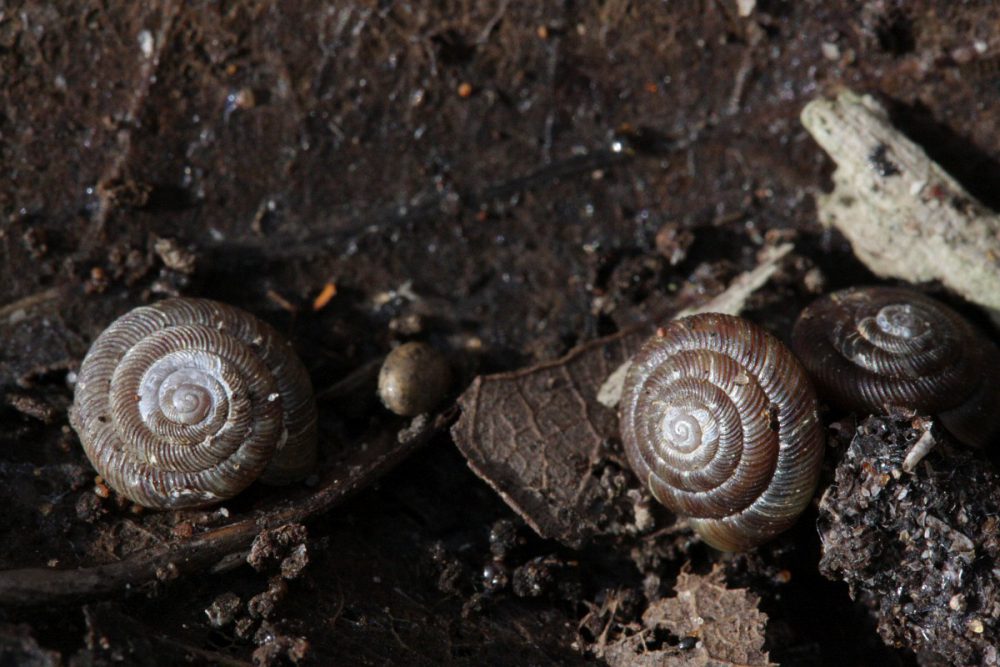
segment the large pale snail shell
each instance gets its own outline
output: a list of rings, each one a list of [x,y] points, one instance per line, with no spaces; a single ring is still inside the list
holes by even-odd
[[[676,320],[659,330],[631,361],[620,409],[621,436],[631,466],[657,499],[677,514],[689,517],[692,527],[711,545],[722,550],[736,551],[752,548],[790,527],[810,502],[817,484],[824,448],[813,389],[803,368],[785,346],[759,327],[741,318],[719,314],[700,314]]]
[[[816,382],[820,393],[842,408],[868,413],[899,407],[938,416],[945,427],[960,440],[972,446],[984,446],[1000,438],[1000,350],[956,312],[936,300],[908,288],[866,287],[842,290],[818,299],[803,311],[795,325],[792,338],[793,347]]]
[[[234,307],[205,299],[177,298],[134,309],[114,322],[96,339],[82,363],[70,418],[92,464],[111,487],[138,504],[159,509],[203,506],[232,497],[259,477],[265,482],[284,483],[306,476],[316,463],[316,407],[308,375],[289,343],[269,325]]]

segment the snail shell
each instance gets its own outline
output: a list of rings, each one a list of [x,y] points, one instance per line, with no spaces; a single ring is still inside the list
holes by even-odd
[[[258,478],[271,483],[285,483],[305,476],[316,464],[316,408],[308,375],[291,347],[274,329],[243,310],[210,300],[179,298],[137,308],[118,319],[96,339],[81,365],[70,420],[95,468],[111,487],[140,505],[158,508],[199,507],[234,496]]]
[[[803,368],[787,348],[761,328],[741,318],[719,314],[700,314],[672,321],[649,340],[631,362],[620,409],[620,429],[630,465],[659,501],[680,515],[689,517],[691,525],[707,543],[723,551],[746,550],[766,541],[791,526],[810,501],[818,481],[824,443],[818,421],[814,391]]]
[[[448,364],[443,355],[429,345],[419,342],[411,342],[400,345],[389,353],[381,366],[378,381],[378,395],[385,406],[394,413],[403,416],[414,416],[429,412],[441,402],[447,392],[451,382],[451,374]]]
[[[940,302],[911,289],[885,287],[867,287],[842,290],[816,300],[802,312],[793,330],[792,345],[824,396],[844,409],[870,413],[897,407],[938,416],[944,426],[958,439],[972,446],[985,446],[1000,435],[1000,351],[964,318]]]

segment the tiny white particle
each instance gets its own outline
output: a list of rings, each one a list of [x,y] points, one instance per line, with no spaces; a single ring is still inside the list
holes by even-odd
[[[154,47],[154,39],[149,30],[142,30],[138,35],[138,39],[139,45],[144,57],[149,58],[153,55]]]
[[[276,400],[280,397],[280,394],[275,392],[268,395],[267,399],[270,403]]]

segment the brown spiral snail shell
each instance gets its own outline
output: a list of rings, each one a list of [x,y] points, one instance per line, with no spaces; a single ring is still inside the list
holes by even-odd
[[[739,551],[759,545],[791,526],[810,501],[818,481],[825,443],[818,421],[814,391],[804,369],[785,346],[761,328],[739,317],[708,313],[673,320],[648,341],[631,362],[620,408],[620,427],[626,454],[634,471],[659,501],[676,513],[690,518],[690,523],[706,542],[720,550]]]
[[[134,309],[111,324],[94,342],[80,367],[70,419],[92,464],[110,486],[139,505],[157,508],[178,508],[202,506],[233,497],[259,477],[267,483],[285,483],[305,476],[316,464],[316,407],[308,375],[289,343],[267,324],[235,307],[205,299],[177,298]]]
[[[936,416],[955,437],[969,445],[981,447],[1000,437],[1000,350],[960,315],[937,300],[911,289],[887,287],[862,287],[839,291],[818,299],[802,312],[793,330],[792,345],[816,383],[821,394],[842,408],[862,412],[880,412],[894,406]]]

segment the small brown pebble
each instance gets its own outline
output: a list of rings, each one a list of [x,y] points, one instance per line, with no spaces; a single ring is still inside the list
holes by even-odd
[[[541,39],[547,39],[549,36],[549,32],[548,27],[544,25],[539,25],[536,31],[537,36]]]
[[[306,552],[307,532],[304,526],[297,524],[286,524],[276,528],[263,531],[255,538],[246,562],[259,572],[271,569],[277,565],[287,567],[290,573],[294,569],[296,562],[301,563],[303,568],[308,561]],[[293,561],[286,566],[281,562],[292,556]],[[300,572],[296,571],[295,576]]]
[[[237,619],[234,629],[236,637],[246,640],[252,636],[255,623],[254,619],[247,616]]]
[[[48,252],[48,248],[44,232],[36,228],[32,227],[25,231],[22,237],[22,241],[25,247],[31,255],[32,259],[39,260]]]
[[[272,577],[269,581],[269,586],[267,590],[259,594],[252,597],[249,601],[247,606],[250,616],[256,618],[270,618],[275,612],[277,606],[286,595],[288,591],[288,586],[281,577]]]
[[[803,284],[807,291],[813,294],[819,294],[824,290],[826,283],[826,279],[822,272],[817,266],[808,270],[803,277]]]
[[[690,231],[680,229],[674,224],[665,224],[657,232],[655,238],[655,245],[658,253],[665,258],[673,266],[678,264],[686,258],[688,250],[695,240],[694,236]]]
[[[240,610],[241,600],[235,593],[227,592],[218,596],[205,611],[211,625],[216,628],[221,628],[233,622],[236,614]]]
[[[282,577],[290,580],[299,577],[309,562],[309,554],[306,544],[303,543],[296,546],[292,549],[291,554],[282,560],[280,565],[280,569]]]
[[[245,110],[254,108],[256,105],[256,98],[252,89],[248,88],[243,88],[228,95],[226,102],[226,111],[231,112],[237,110]]]
[[[169,562],[164,565],[156,568],[155,573],[157,580],[162,581],[171,581],[176,579],[180,576],[180,572],[175,563]]]
[[[89,277],[85,283],[84,288],[85,293],[89,294],[94,293],[102,293],[109,287],[110,281],[104,269],[98,266],[91,268]]]
[[[383,363],[378,380],[378,394],[384,405],[393,412],[402,416],[413,416],[430,411],[442,401],[451,384],[451,374],[448,364],[443,355],[425,343],[413,342],[401,345],[390,352]]]
[[[400,336],[412,336],[421,333],[424,327],[423,317],[416,313],[410,313],[393,318],[389,323],[389,331]]]
[[[105,499],[110,498],[110,489],[103,483],[99,483],[94,485],[94,494],[100,498]]]
[[[77,516],[80,520],[93,524],[104,511],[101,504],[101,500],[94,493],[82,493],[77,501],[75,508]]]
[[[193,252],[180,246],[174,239],[166,238],[157,238],[154,244],[154,251],[167,268],[185,274],[189,275],[194,273],[196,269],[197,257]]]
[[[467,82],[462,82],[458,87],[457,91],[459,96],[463,98],[467,98],[470,97],[473,91],[473,88],[471,84]]]
[[[549,590],[555,582],[555,569],[559,567],[558,562],[553,559],[544,557],[537,557],[515,569],[513,576],[513,591],[516,596],[524,598],[536,598],[541,596]]]
[[[193,536],[194,532],[194,526],[189,522],[185,521],[175,525],[172,531],[175,536],[181,539],[187,539]]]
[[[304,661],[308,654],[310,647],[308,640],[302,637],[295,637],[283,635],[266,628],[262,625],[261,629],[255,636],[255,641],[260,645],[252,654],[253,665],[261,667],[285,664],[289,663],[298,664]]]

